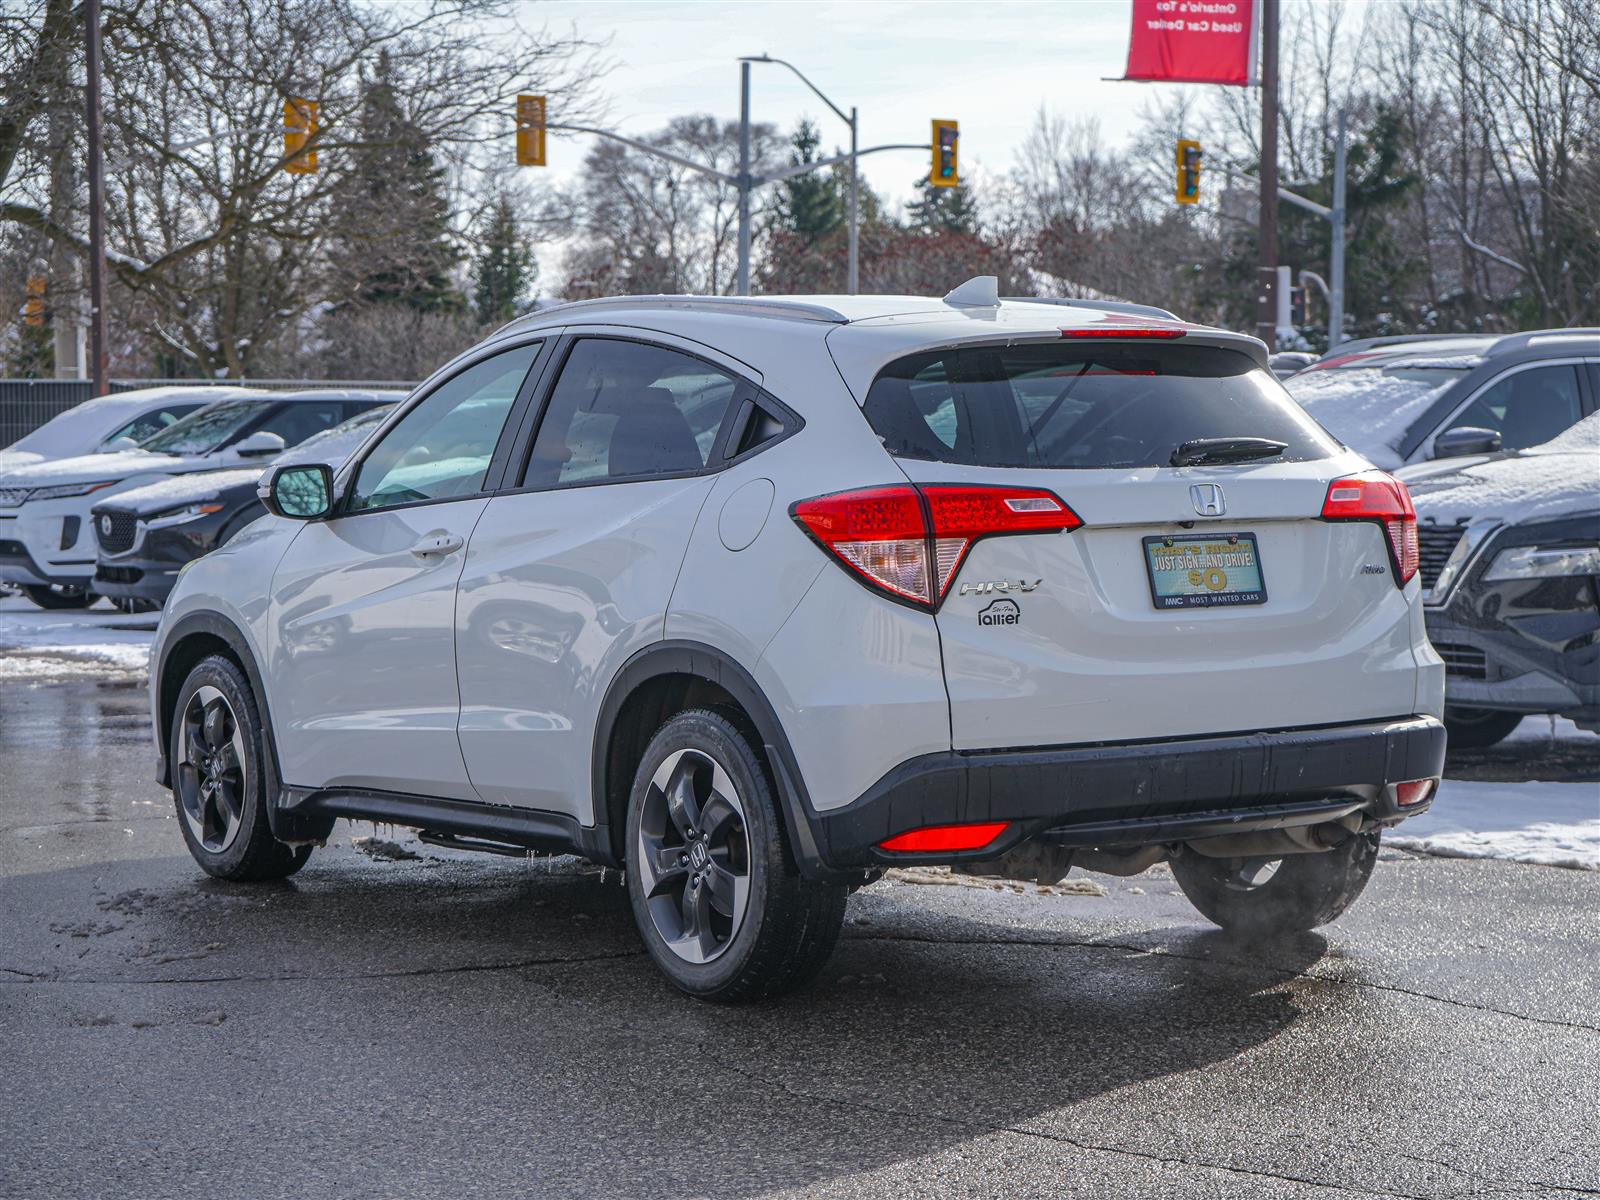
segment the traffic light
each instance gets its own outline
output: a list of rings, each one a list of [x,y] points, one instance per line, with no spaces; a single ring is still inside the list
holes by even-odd
[[[284,111],[284,154],[289,160],[283,165],[286,172],[292,174],[311,174],[317,172],[317,153],[315,148],[300,155],[307,142],[318,130],[318,102],[291,97],[285,100]],[[299,157],[289,158],[298,153]]]
[[[960,184],[958,165],[958,121],[934,119],[932,123],[932,135],[931,140],[932,162],[929,179],[930,185],[937,187],[954,187]]]
[[[27,277],[26,284],[26,297],[23,307],[23,323],[28,326],[42,326],[45,322],[45,306],[46,278],[42,274]]]
[[[1200,191],[1200,168],[1202,152],[1199,141],[1180,139],[1176,145],[1176,199],[1178,203],[1188,205],[1198,203]]]
[[[537,166],[542,167],[546,165],[545,144],[546,100],[544,96],[522,94],[517,97],[516,118],[516,161],[519,166]]]

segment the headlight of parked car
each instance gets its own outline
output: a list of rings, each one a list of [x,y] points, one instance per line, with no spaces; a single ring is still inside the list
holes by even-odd
[[[1522,579],[1582,575],[1600,575],[1600,546],[1549,547],[1533,545],[1506,549],[1496,555],[1484,577],[1487,582]]]
[[[74,497],[89,494],[113,485],[117,480],[109,480],[96,482],[52,486],[32,490],[26,498],[30,501],[35,501]]]
[[[187,505],[155,514],[145,520],[147,528],[163,528],[189,522],[222,510],[224,506],[221,502],[209,501]]]

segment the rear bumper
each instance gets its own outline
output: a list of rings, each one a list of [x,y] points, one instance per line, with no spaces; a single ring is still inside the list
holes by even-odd
[[[1359,811],[1384,822],[1425,810],[1426,803],[1400,810],[1395,803],[1392,784],[1441,776],[1446,744],[1444,727],[1432,717],[1411,716],[1359,724],[1145,742],[992,752],[949,752],[918,757],[895,768],[852,804],[811,818],[819,858],[828,868],[843,871],[891,865],[940,864],[995,858],[1031,837],[1076,846],[1130,847],[1312,823]],[[999,838],[978,851],[903,855],[877,849],[883,840],[918,827],[988,821],[1010,822]]]

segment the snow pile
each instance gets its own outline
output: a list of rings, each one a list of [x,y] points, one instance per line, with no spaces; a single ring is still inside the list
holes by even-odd
[[[145,675],[158,614],[128,616],[102,606],[88,610],[43,611],[21,597],[0,598],[0,683],[13,680],[46,680],[92,675],[96,677],[138,679]]]
[[[1403,823],[1395,833],[1384,837],[1385,845],[1443,856],[1496,859],[1600,871],[1600,782],[1552,782],[1498,783],[1446,780],[1428,811]]]
[[[1338,439],[1380,467],[1390,469],[1402,464],[1399,446],[1409,428],[1459,379],[1454,376],[1432,386],[1427,382],[1395,376],[1376,368],[1339,368],[1302,372],[1284,382],[1291,395],[1308,413]]]

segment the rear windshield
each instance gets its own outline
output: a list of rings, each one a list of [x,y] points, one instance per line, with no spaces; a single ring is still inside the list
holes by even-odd
[[[1288,447],[1278,461],[1304,461],[1328,457],[1337,447],[1287,396],[1276,379],[1244,353],[1216,347],[1109,343],[1095,346],[1059,344],[955,348],[919,354],[893,362],[874,380],[865,405],[866,416],[890,452],[899,457],[977,466],[1056,468],[1111,468],[1167,466],[1177,446],[1195,439],[1253,437],[1283,442]]]

